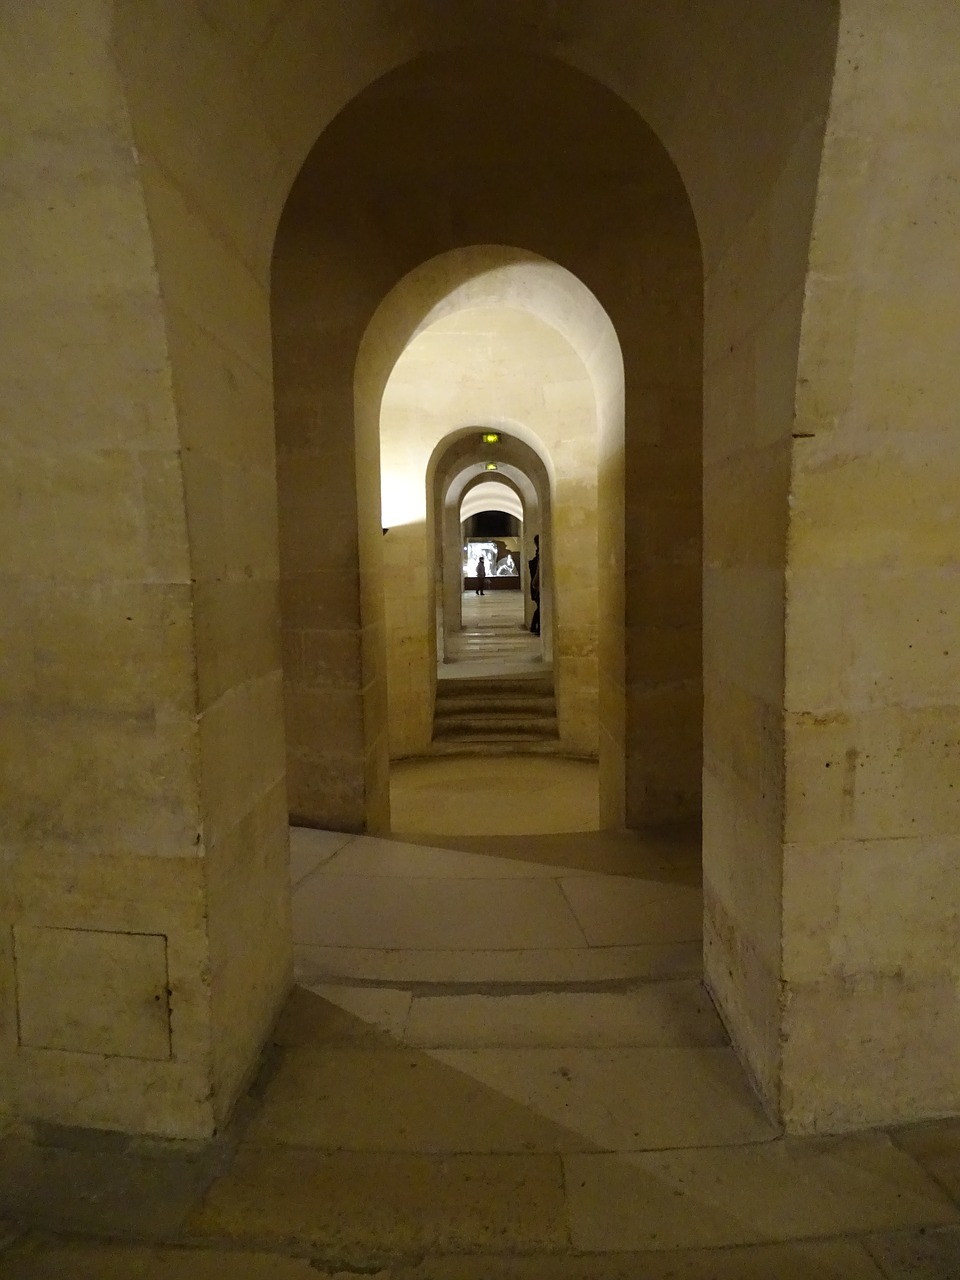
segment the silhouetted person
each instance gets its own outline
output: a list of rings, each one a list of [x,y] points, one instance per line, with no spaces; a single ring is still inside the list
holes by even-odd
[[[531,598],[535,605],[535,609],[530,627],[531,634],[540,635],[540,583],[539,570],[540,566],[539,535],[534,535],[534,542],[536,550],[533,558],[529,560],[528,565],[530,573],[530,590]]]
[[[476,569],[477,588],[476,595],[481,596],[485,595],[484,586],[485,588],[486,569],[485,558],[482,552],[478,557]]]

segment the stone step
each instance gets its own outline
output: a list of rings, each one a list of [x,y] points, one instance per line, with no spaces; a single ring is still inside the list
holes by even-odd
[[[441,746],[452,745],[461,750],[491,748],[536,750],[540,746],[558,742],[559,736],[552,673],[541,670],[528,675],[473,677],[438,680],[435,705],[433,742]]]
[[[478,754],[503,755],[528,753],[533,754],[549,754],[560,749],[560,740],[558,736],[526,735],[476,734],[460,734],[449,738],[434,738],[430,748],[436,754]]]
[[[478,736],[465,738],[457,737],[433,739],[429,754],[433,756],[490,756],[495,757],[519,755],[552,755],[567,756],[567,750],[559,737],[514,738],[493,736],[487,737]]]
[[[529,677],[521,676],[501,677],[447,678],[439,680],[437,684],[437,700],[458,696],[482,697],[502,697],[516,695],[527,696],[554,697],[554,689],[552,677],[539,675]]]
[[[545,694],[531,695],[512,694],[506,695],[495,695],[491,694],[479,695],[458,694],[436,699],[436,715],[489,714],[499,714],[505,712],[510,714],[547,715],[555,715],[555,701],[552,695]]]
[[[485,738],[525,738],[529,739],[558,737],[557,718],[545,716],[537,719],[526,717],[465,717],[435,719],[433,739],[457,737],[461,741],[478,736]]]

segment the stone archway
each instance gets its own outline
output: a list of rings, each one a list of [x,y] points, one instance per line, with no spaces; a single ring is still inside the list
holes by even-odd
[[[524,540],[521,556],[524,564],[534,553],[532,539],[535,532],[541,536],[544,550],[542,564],[541,654],[547,663],[553,663],[556,649],[553,632],[555,581],[547,548],[553,541],[556,476],[551,457],[539,441],[536,447],[513,433],[504,424],[498,424],[501,440],[495,451],[499,460],[499,472],[519,496],[524,508]],[[459,542],[460,506],[472,488],[483,482],[483,462],[489,452],[479,440],[479,431],[468,428],[452,434],[437,445],[428,468],[432,491],[432,543],[435,548],[454,548]],[[459,628],[459,565],[449,553],[445,558],[443,584],[445,626],[451,630]]]
[[[885,423],[895,400],[911,435],[950,452],[922,408],[863,388],[890,382],[891,316],[922,315],[923,270],[950,254],[946,219],[925,224],[922,248],[907,230],[911,187],[883,185],[907,153],[918,186],[942,138],[943,103],[925,96],[931,60],[949,86],[955,18],[902,2],[804,5],[789,13],[739,3],[700,6],[694,20],[667,0],[646,6],[503,6],[500,25],[480,30],[468,6],[370,5],[361,28],[341,26],[343,6],[81,3],[66,13],[17,13],[18,131],[48,138],[58,128],[58,165],[30,167],[11,213],[17,331],[56,354],[56,378],[33,346],[11,348],[11,403],[19,406],[12,464],[29,537],[9,540],[15,611],[47,662],[61,662],[56,635],[87,637],[84,675],[36,685],[27,656],[11,714],[37,759],[53,733],[50,774],[15,777],[8,846],[18,868],[11,918],[47,928],[53,915],[66,928],[80,917],[47,895],[52,856],[65,877],[80,877],[104,934],[134,930],[166,937],[176,989],[173,1059],[146,1067],[94,1051],[67,1072],[42,1053],[8,1042],[19,1107],[55,1119],[186,1133],[207,1130],[229,1107],[282,990],[285,972],[274,472],[267,293],[273,232],[295,175],[318,135],[344,107],[385,74],[432,51],[461,49],[461,68],[500,44],[505,58],[555,59],[655,129],[678,170],[703,244],[696,284],[706,279],[706,863],[708,972],[739,1044],[772,1107],[796,1124],[856,1123],[863,1114],[907,1117],[957,1103],[943,1072],[936,1088],[899,1048],[925,1041],[951,988],[943,955],[902,956],[884,907],[849,949],[850,918],[841,912],[820,952],[802,946],[801,886],[825,864],[838,897],[850,885],[850,855],[867,857],[884,836],[901,851],[871,865],[893,900],[905,864],[933,875],[947,811],[941,717],[949,712],[935,667],[891,685],[887,704],[837,693],[829,725],[849,720],[858,742],[883,733],[908,704],[895,811],[852,826],[840,795],[828,794],[834,825],[817,826],[810,795],[822,795],[821,744],[846,752],[815,710],[823,709],[798,655],[826,600],[846,599],[845,566],[831,560],[832,545],[856,545],[868,582],[924,618],[927,601],[944,600],[927,526],[907,505],[872,502],[877,471],[902,478],[897,451],[868,448],[865,404]],[[307,406],[277,384],[279,416],[304,446],[280,459],[287,479],[319,439],[350,454],[352,399],[348,387],[359,332],[400,275],[453,241],[507,238],[567,263],[567,250],[541,240],[532,207],[508,231],[478,228],[471,192],[411,199],[432,221],[411,223],[387,250],[339,259],[317,255],[304,283],[323,285],[327,308],[307,316],[325,372]],[[344,640],[341,672],[354,664],[360,623],[350,510],[328,507],[347,533],[282,586],[287,606],[311,574],[329,574],[324,620]],[[359,695],[331,681],[338,732],[323,797],[352,822],[366,797]],[[124,648],[123,672],[147,672],[118,698],[111,670],[118,636],[103,603],[162,596],[176,655]],[[882,508],[932,588],[916,606],[895,565],[867,555],[866,512]],[[842,1010],[828,1034],[857,1097],[812,1087],[802,1046],[819,1050],[823,1004]],[[633,274],[624,298],[651,300],[664,282],[645,276],[619,226],[584,272]],[[662,430],[651,453],[689,413],[676,383],[626,385]],[[675,578],[646,563],[627,573],[624,607],[640,623]],[[258,956],[236,954],[230,927],[241,912],[269,941]],[[935,384],[924,372],[936,343],[904,345],[909,387]],[[866,1046],[843,1039],[851,1015],[892,1030]],[[785,584],[788,529],[813,579]],[[68,264],[42,237],[67,226],[82,248]],[[640,328],[611,304],[611,316],[630,351],[643,345]],[[360,211],[368,245],[376,249],[383,205]],[[68,493],[76,518],[49,520],[54,491]],[[812,425],[833,434],[836,457],[806,443]],[[901,1073],[890,1105],[881,1085],[890,1059]],[[619,201],[588,199],[581,228]],[[846,504],[830,503],[830,477],[842,468]],[[657,515],[644,501],[647,544],[658,543]],[[807,276],[817,183],[821,182],[812,275]],[[317,477],[350,507],[342,475]],[[131,916],[149,867],[150,909]],[[636,637],[654,665],[663,636]],[[791,665],[789,716],[784,686],[784,636]],[[876,975],[876,986],[847,981],[848,971]],[[172,786],[144,790],[137,780],[155,775]],[[628,493],[642,493],[643,468],[628,477]],[[103,512],[123,512],[121,537]]]
[[[447,320],[435,319],[411,338],[389,376],[380,404],[383,522],[392,528],[381,544],[388,563],[384,573],[392,756],[418,755],[429,751],[432,706],[438,650],[434,641],[437,598],[434,548],[459,542],[450,484],[452,467],[475,466],[492,456],[511,474],[533,478],[532,515],[543,514],[545,591],[543,640],[548,661],[554,659],[553,565],[559,565],[557,585],[565,623],[557,634],[556,665],[566,739],[577,754],[597,755],[597,601],[602,589],[613,588],[598,581],[597,529],[596,394],[589,370],[571,343],[545,320],[551,308],[535,286],[543,269],[565,275],[546,263],[535,264],[532,283],[528,278],[522,306],[499,309],[491,305],[524,268],[518,263],[489,271],[484,287],[487,306],[478,306],[478,280],[457,284],[464,260],[451,254],[431,270],[445,272]],[[382,379],[370,383],[362,357],[358,369],[358,425],[362,425]],[[405,293],[425,278],[420,271],[378,312],[372,332],[383,332]],[[450,611],[459,605],[459,568],[448,558],[445,582]],[[500,443],[491,450],[480,442],[481,428],[499,433]],[[449,418],[479,424],[445,435]],[[596,346],[592,315],[580,320]],[[509,319],[509,334],[496,338],[497,323]],[[494,418],[489,415],[499,406],[519,416]],[[480,259],[474,251],[469,257],[471,272]],[[486,253],[489,265],[497,261],[493,248]],[[386,345],[379,338],[371,348],[380,351]],[[548,536],[552,518],[557,537]]]
[[[524,591],[524,623],[529,626],[534,608],[526,589],[523,566],[533,554],[531,531],[542,527],[541,505],[529,475],[512,465],[498,466],[498,481],[492,482],[473,464],[454,477],[436,505],[443,508],[443,515],[434,525],[440,527],[434,541],[442,573],[436,578],[438,595],[443,594],[437,609],[438,627],[438,658],[445,661],[445,649],[440,640],[441,627],[446,636],[462,625],[462,612],[452,598],[454,593],[454,536],[473,515],[492,511],[512,517],[519,522],[522,539],[518,565],[518,584]]]
[[[288,462],[298,489],[308,468],[324,472],[317,482],[334,484],[328,459],[320,459],[319,445],[285,447],[283,436],[301,437],[313,395],[328,403],[344,371],[318,354],[316,335],[327,273],[343,274],[347,262],[362,260],[366,279],[382,259],[383,249],[367,243],[363,209],[382,208],[395,179],[375,158],[383,134],[381,117],[405,120],[403,144],[425,185],[408,199],[395,203],[405,253],[442,250],[465,239],[488,240],[470,232],[513,230],[519,243],[545,250],[591,290],[612,322],[626,359],[627,411],[623,436],[612,430],[598,447],[603,488],[610,494],[629,493],[632,509],[624,516],[616,499],[604,507],[599,531],[609,572],[630,584],[610,593],[600,632],[606,651],[596,661],[623,693],[607,699],[600,754],[615,764],[605,772],[611,802],[604,821],[634,825],[694,816],[700,807],[700,410],[702,309],[699,246],[688,199],[669,157],[637,120],[598,118],[614,103],[586,98],[582,104],[623,162],[610,189],[609,158],[585,143],[575,160],[566,147],[551,177],[550,218],[544,220],[543,155],[531,132],[518,153],[503,134],[481,145],[507,148],[497,163],[507,165],[517,180],[508,193],[502,183],[486,182],[482,200],[464,189],[463,227],[439,232],[426,194],[440,178],[424,179],[441,154],[428,140],[435,127],[450,128],[440,105],[449,92],[472,117],[463,134],[479,141],[492,125],[481,118],[482,86],[465,95],[463,77],[481,73],[456,59],[425,62],[399,73],[351,108],[321,137],[291,194],[278,237],[274,279],[278,318],[277,398],[281,472]],[[358,511],[363,564],[376,563],[379,487],[373,448],[357,437],[357,471],[363,482]],[[544,131],[554,130],[561,87],[550,68],[526,66],[522,90],[529,120],[540,119]],[[284,556],[285,503],[281,502],[281,563],[295,564],[297,539],[318,546],[302,502],[291,520],[292,558]],[[369,734],[363,761],[355,751],[353,768],[363,764],[369,796],[372,778],[384,778],[385,739],[375,768]],[[364,634],[372,638],[379,627],[374,599],[364,592]],[[367,661],[366,704],[382,698],[376,693],[376,660]],[[521,68],[509,58],[497,71],[499,88]],[[303,773],[294,751],[288,775],[295,796]],[[616,403],[600,403],[601,420],[617,421]],[[434,302],[416,298],[418,324]],[[599,224],[612,218],[618,230],[600,234]],[[334,501],[342,503],[348,480],[342,477]],[[632,267],[623,271],[623,250],[629,243]],[[338,363],[344,348],[322,347]],[[584,201],[597,226],[584,225]],[[623,627],[637,631],[627,646]],[[573,184],[571,167],[585,166]],[[313,759],[308,778],[321,776]],[[307,301],[309,280],[319,289]],[[627,617],[624,599],[636,606]],[[366,711],[365,725],[379,722]]]

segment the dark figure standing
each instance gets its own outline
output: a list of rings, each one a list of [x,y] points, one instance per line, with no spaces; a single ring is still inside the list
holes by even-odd
[[[476,571],[477,586],[476,595],[481,596],[485,595],[484,586],[485,588],[486,569],[485,558],[482,552],[478,557]]]
[[[535,605],[535,608],[530,627],[531,634],[540,635],[540,583],[539,570],[540,564],[539,535],[535,535],[534,542],[536,548],[534,557],[528,563],[530,574],[530,590],[531,598]]]

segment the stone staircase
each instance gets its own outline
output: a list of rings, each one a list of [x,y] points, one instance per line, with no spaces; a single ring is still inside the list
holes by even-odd
[[[541,671],[527,675],[490,675],[440,679],[437,684],[432,744],[436,753],[462,751],[481,752],[485,751],[548,752],[559,747],[559,735],[552,672]]]

